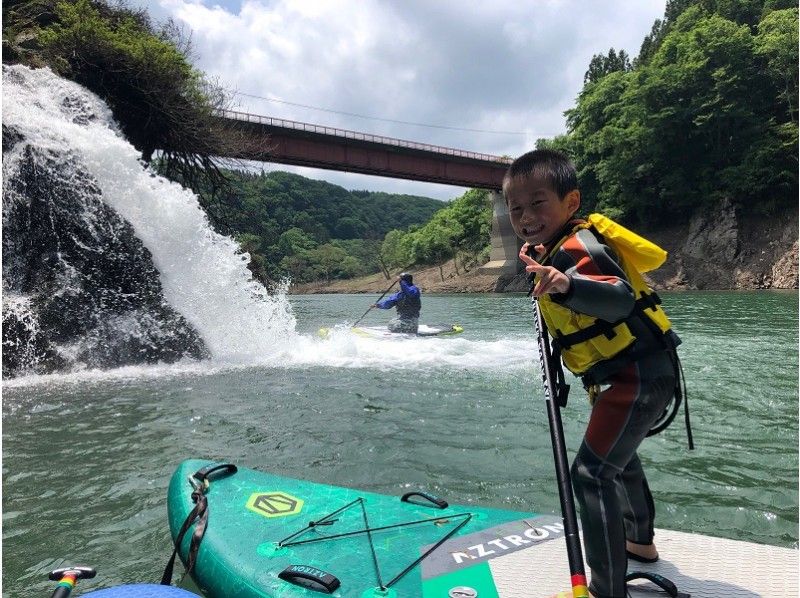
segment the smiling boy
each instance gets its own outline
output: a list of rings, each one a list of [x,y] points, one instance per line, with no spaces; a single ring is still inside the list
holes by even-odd
[[[575,217],[581,201],[575,168],[564,154],[550,150],[535,150],[519,157],[508,169],[502,186],[514,231],[525,242],[518,254],[535,280],[532,292],[537,299],[555,347],[568,369],[581,378],[590,395],[592,410],[586,432],[571,469],[571,479],[580,511],[587,561],[591,571],[590,591],[595,598],[625,598],[626,590],[625,578],[628,558],[649,563],[659,559],[654,542],[654,503],[636,451],[673,396],[676,379],[676,347],[680,342],[659,305],[658,297],[588,223]]]

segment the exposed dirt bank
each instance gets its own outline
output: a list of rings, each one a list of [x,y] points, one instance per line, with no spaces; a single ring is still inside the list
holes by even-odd
[[[745,218],[738,216],[729,203],[723,203],[718,209],[703,216],[657,230],[637,231],[669,251],[669,259],[660,269],[648,275],[654,289],[693,290],[798,289],[798,215],[796,211],[787,218]],[[471,293],[527,291],[527,284],[524,275],[503,278],[479,274],[476,270],[456,272],[452,260],[441,267],[437,266],[413,271],[414,281],[426,293]],[[380,274],[327,284],[317,283],[292,286],[289,293],[382,293],[392,282]]]

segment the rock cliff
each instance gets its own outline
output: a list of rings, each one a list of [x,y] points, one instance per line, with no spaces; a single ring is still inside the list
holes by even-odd
[[[102,201],[100,189],[79,158],[67,149],[60,153],[40,149],[26,141],[20,132],[3,124],[4,179],[3,192],[3,297],[2,372],[4,378],[24,373],[45,373],[83,368],[99,368],[162,361],[171,362],[186,357],[200,358],[208,355],[205,345],[195,330],[166,302],[151,254],[134,233],[133,228]]]
[[[667,290],[717,290],[798,289],[798,215],[796,211],[781,218],[745,216],[738,214],[729,201],[724,201],[713,210],[697,215],[685,222],[658,229],[636,231],[668,251],[668,261],[658,270],[648,273],[647,278],[653,288]],[[507,291],[528,290],[523,275],[498,281],[498,290]]]

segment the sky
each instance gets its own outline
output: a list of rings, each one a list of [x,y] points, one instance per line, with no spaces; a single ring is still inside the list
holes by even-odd
[[[536,140],[566,133],[564,112],[574,106],[592,56],[615,48],[635,57],[656,19],[663,17],[666,0],[317,0],[130,0],[129,4],[146,8],[156,24],[171,18],[191,36],[193,64],[232,96],[230,108],[252,113],[477,152],[516,157],[534,148]],[[466,190],[450,186],[265,163],[264,171],[286,170],[354,189],[416,194],[449,201]]]

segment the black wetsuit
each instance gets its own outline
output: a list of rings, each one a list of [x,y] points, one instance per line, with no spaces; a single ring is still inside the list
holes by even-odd
[[[587,429],[571,469],[572,483],[579,506],[587,561],[591,571],[590,590],[596,598],[626,598],[625,579],[627,565],[626,539],[634,543],[649,545],[653,542],[655,509],[649,487],[636,450],[673,395],[675,384],[674,347],[681,342],[672,331],[661,338],[635,316],[629,319],[629,325],[637,340],[631,348],[618,356],[594,365],[587,373],[585,384],[599,384],[601,391],[594,401]],[[619,321],[631,314],[634,302],[633,290],[613,251],[586,228],[569,237],[553,255],[550,264],[571,278],[569,293],[551,295],[552,300],[567,308],[611,322]]]

